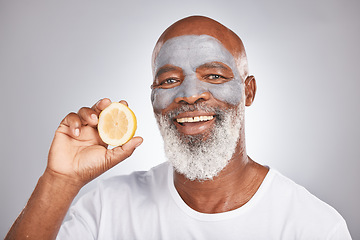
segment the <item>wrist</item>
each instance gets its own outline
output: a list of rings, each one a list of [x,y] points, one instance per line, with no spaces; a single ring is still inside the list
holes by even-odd
[[[46,168],[46,169],[41,177],[39,181],[41,181],[52,188],[56,191],[66,192],[72,194],[76,195],[85,184],[80,181],[68,176],[59,173],[49,168]]]

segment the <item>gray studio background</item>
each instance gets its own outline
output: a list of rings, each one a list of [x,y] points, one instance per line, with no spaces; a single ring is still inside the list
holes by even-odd
[[[0,202],[0,238],[4,237],[10,226],[24,206],[46,165],[48,150],[55,130],[66,113],[94,104],[99,98],[108,97],[115,101],[126,99],[138,117],[138,135],[143,136],[144,142],[131,157],[102,176],[107,178],[115,174],[129,173],[134,170],[145,170],[164,161],[162,141],[153,116],[150,101],[150,85],[152,81],[150,62],[153,46],[163,30],[178,19],[195,14],[210,16],[234,30],[243,40],[248,54],[250,71],[257,78],[258,90],[254,104],[246,110],[246,125],[248,153],[254,160],[277,169],[338,210],[346,220],[353,238],[360,239],[360,186],[359,170],[360,166],[359,124],[360,120],[359,74],[360,36],[359,1],[335,0],[325,1],[206,1],[202,0],[160,1],[122,1],[68,0],[56,1],[36,0],[30,1],[0,0],[0,92],[1,108],[0,129],[1,133]],[[94,185],[89,184],[82,192],[86,191]]]

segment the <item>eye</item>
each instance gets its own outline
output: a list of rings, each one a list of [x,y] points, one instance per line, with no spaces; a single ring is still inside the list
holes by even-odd
[[[213,84],[221,84],[229,81],[233,78],[219,74],[213,73],[209,73],[211,74],[204,74],[200,79],[203,81]]]
[[[207,76],[208,79],[213,80],[221,79],[226,78],[220,75],[215,74],[211,74]]]
[[[170,78],[166,79],[160,83],[160,85],[173,84],[178,82],[178,80],[174,78]]]

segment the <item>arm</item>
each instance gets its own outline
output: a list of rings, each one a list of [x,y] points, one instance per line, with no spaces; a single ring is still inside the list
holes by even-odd
[[[55,239],[62,222],[71,203],[81,188],[87,183],[109,169],[130,156],[137,146],[142,143],[142,138],[136,137],[132,139],[121,147],[117,147],[110,150],[107,147],[101,140],[97,132],[96,128],[100,112],[111,103],[109,99],[103,99],[96,104],[91,108],[81,108],[77,114],[71,113],[64,118],[56,132],[54,139],[49,152],[48,163],[47,167],[44,173],[40,178],[37,185],[26,206],[17,219],[10,230],[5,239]]]
[[[63,219],[72,201],[80,189],[80,186],[76,186],[72,182],[55,175],[48,172],[45,172],[40,178],[36,187],[27,204],[13,225],[5,239],[55,239]]]

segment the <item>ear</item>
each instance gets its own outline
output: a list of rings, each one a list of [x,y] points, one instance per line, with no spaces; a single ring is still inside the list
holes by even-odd
[[[256,84],[255,77],[253,76],[248,76],[245,81],[245,106],[251,106],[252,102],[253,103],[255,97],[257,86],[256,88]]]

